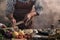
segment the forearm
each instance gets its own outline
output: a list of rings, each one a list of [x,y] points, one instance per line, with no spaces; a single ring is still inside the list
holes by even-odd
[[[13,13],[9,14],[7,16],[10,21],[13,27],[15,25],[16,21],[14,17],[13,18]]]
[[[33,5],[31,13],[34,17],[35,16],[40,15],[36,12],[35,5]]]
[[[12,4],[15,4],[16,0],[12,1],[14,0],[7,0],[7,6],[6,11],[6,15],[10,20],[14,18],[13,15],[14,9],[14,5]]]

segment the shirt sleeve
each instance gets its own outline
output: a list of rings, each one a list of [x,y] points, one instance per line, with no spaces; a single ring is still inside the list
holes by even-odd
[[[35,5],[35,9],[38,14],[41,14],[42,9],[43,11],[43,6],[41,5],[41,1],[40,0],[36,0]]]
[[[16,0],[7,0],[7,4],[6,15],[13,13],[14,9],[14,5],[16,2]]]

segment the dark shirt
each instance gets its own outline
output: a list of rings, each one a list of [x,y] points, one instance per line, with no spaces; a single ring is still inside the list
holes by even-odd
[[[16,0],[7,0],[7,6],[6,13],[7,15],[13,13],[14,9],[14,4],[16,4]],[[29,0],[17,0],[24,3],[26,2],[29,2]],[[36,0],[31,0],[34,1]]]

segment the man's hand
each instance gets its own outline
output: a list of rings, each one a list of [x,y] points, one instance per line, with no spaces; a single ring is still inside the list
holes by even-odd
[[[29,20],[35,16],[36,16],[36,12],[32,12],[28,14],[27,17]]]
[[[13,18],[13,13],[12,13],[8,15],[7,16],[11,22],[11,23],[13,27],[16,23],[16,21],[14,17]]]
[[[40,14],[36,13],[35,6],[33,6],[31,12],[27,14],[27,18],[30,19],[34,17],[34,16],[38,16]]]
[[[16,22],[17,21],[13,18],[12,20],[11,18],[12,26],[15,26]]]

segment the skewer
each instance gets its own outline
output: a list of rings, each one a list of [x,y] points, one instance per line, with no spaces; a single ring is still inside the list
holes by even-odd
[[[20,24],[24,23],[24,21],[19,21],[19,22],[14,25],[16,26]]]

